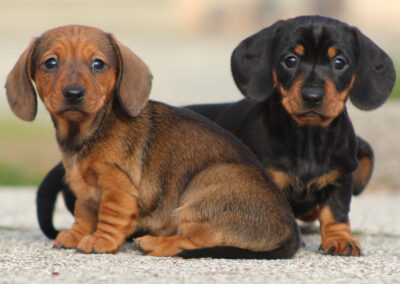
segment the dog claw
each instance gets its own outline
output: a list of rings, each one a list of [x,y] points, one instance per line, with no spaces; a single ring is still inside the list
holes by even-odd
[[[336,247],[333,246],[327,253],[333,256],[334,254],[335,256],[336,251]]]
[[[65,249],[66,247],[64,245],[60,244],[56,245],[55,243],[53,246],[54,249]]]
[[[363,252],[361,250],[357,245],[356,248],[359,256],[364,256]]]
[[[140,240],[135,240],[134,243],[135,247],[139,252],[144,254],[145,253],[146,253],[144,249],[140,246]]]
[[[347,244],[349,248],[349,252],[346,254],[344,255],[349,256],[353,255],[353,253],[354,249],[352,244],[351,243],[347,243]]]

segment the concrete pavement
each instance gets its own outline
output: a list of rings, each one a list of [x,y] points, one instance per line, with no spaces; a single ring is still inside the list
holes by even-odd
[[[161,258],[142,256],[135,251],[131,244],[124,245],[121,251],[114,255],[84,255],[71,250],[60,250],[52,249],[52,242],[43,236],[37,225],[34,202],[35,192],[33,188],[0,188],[0,283],[160,283],[318,283],[400,283],[400,192],[386,191],[367,191],[361,196],[353,199],[350,218],[353,230],[358,237],[363,247],[365,256],[359,258],[349,257],[334,257],[321,254],[318,250],[320,238],[318,233],[313,232],[303,235],[304,246],[293,259],[285,260],[218,260],[205,258],[192,260],[185,260],[177,258]],[[59,201],[57,208],[55,221],[57,227],[69,228],[73,219]]]

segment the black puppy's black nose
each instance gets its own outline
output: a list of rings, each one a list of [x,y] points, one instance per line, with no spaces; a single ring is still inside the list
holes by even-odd
[[[76,85],[72,85],[65,87],[63,90],[63,94],[65,101],[69,104],[79,104],[83,99],[85,95],[85,90],[83,87]]]
[[[302,99],[304,104],[308,107],[314,107],[319,106],[322,102],[324,97],[324,93],[325,93],[323,89],[312,88],[308,88],[308,89],[303,90],[302,95]]]

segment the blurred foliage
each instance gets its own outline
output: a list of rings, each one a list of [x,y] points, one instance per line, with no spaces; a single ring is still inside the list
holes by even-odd
[[[43,174],[39,173],[34,169],[30,168],[31,169],[25,169],[18,166],[12,165],[3,161],[0,161],[0,185],[38,185],[41,181],[43,177]]]
[[[23,122],[10,115],[0,115],[0,185],[38,185],[48,170],[60,160],[60,154],[57,148],[54,136],[54,130],[47,118],[39,116],[36,122],[30,123]]]
[[[400,98],[400,63],[398,64],[396,64],[397,78],[396,83],[393,90],[391,97],[391,99],[394,99],[399,100]]]

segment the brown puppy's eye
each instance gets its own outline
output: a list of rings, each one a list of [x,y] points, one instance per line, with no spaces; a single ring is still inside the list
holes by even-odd
[[[103,62],[101,59],[94,59],[91,63],[91,68],[95,71],[100,71],[104,70],[105,66],[104,60]]]
[[[334,64],[334,68],[337,70],[341,70],[346,66],[346,62],[343,58],[339,57],[337,57],[336,59],[335,57],[333,64]]]
[[[297,66],[298,62],[297,58],[295,56],[291,55],[287,56],[282,62],[282,63],[286,68],[291,69]]]
[[[54,71],[57,69],[58,65],[58,63],[57,59],[58,58],[52,57],[48,59],[44,62],[44,66],[45,70],[49,72]]]

